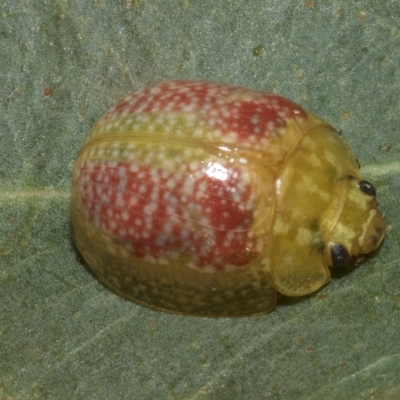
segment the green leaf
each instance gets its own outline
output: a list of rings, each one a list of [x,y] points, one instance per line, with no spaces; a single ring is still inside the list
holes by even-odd
[[[346,2],[258,0],[198,0],[37,1],[3,0],[0,6],[0,399],[9,399],[263,399],[398,399],[400,395],[400,248],[398,200],[400,196],[399,172],[400,88],[400,6],[396,0]],[[274,313],[261,317],[230,319],[206,319],[176,316],[153,311],[117,297],[97,282],[83,266],[70,238],[69,199],[72,164],[91,125],[120,97],[149,83],[176,78],[212,80],[266,90],[287,96],[341,129],[360,161],[365,179],[374,182],[389,231],[380,252],[370,261],[342,277],[336,277],[318,293],[303,299],[280,299]]]

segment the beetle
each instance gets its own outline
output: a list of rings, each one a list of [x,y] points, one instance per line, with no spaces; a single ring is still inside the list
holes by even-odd
[[[358,163],[349,147],[332,126],[288,99],[273,94],[217,83],[190,81],[170,81],[156,84],[132,93],[118,102],[95,124],[85,141],[75,163],[71,199],[71,215],[74,241],[88,265],[101,282],[118,294],[144,306],[179,314],[216,317],[256,315],[270,312],[275,306],[277,292],[290,296],[302,296],[315,292],[330,280],[329,268],[343,268],[377,249],[385,234],[385,225],[379,209],[374,186],[361,177]]]

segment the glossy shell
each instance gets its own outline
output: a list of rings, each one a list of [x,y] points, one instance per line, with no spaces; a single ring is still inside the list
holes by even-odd
[[[266,313],[274,308],[277,291],[288,296],[302,296],[316,291],[330,280],[329,266],[342,267],[379,247],[386,230],[372,185],[361,178],[358,164],[351,150],[333,127],[289,100],[272,94],[221,84],[186,81],[173,81],[158,84],[133,93],[117,103],[94,126],[81,149],[74,168],[71,210],[74,239],[79,250],[99,280],[120,295],[143,305],[169,312],[201,316],[236,316]]]

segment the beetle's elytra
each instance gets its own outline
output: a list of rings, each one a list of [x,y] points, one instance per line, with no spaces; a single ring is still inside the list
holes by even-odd
[[[74,168],[71,210],[74,240],[89,266],[103,283],[122,296],[143,305],[169,312],[201,316],[240,316],[267,313],[274,308],[277,291],[288,296],[302,296],[316,291],[330,280],[329,267],[343,267],[378,248],[385,234],[385,227],[372,184],[362,180],[357,162],[351,150],[333,127],[291,101],[272,94],[222,84],[188,81],[172,81],[158,84],[133,93],[117,103],[94,126],[81,149]]]

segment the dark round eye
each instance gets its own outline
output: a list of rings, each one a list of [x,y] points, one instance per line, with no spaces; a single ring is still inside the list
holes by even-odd
[[[363,180],[362,179],[359,183],[359,187],[362,191],[368,195],[372,196],[376,196],[376,191],[374,187],[370,182]]]
[[[335,268],[341,268],[346,267],[349,263],[351,258],[348,252],[345,247],[338,243],[333,243],[331,247],[331,252],[332,266]]]

